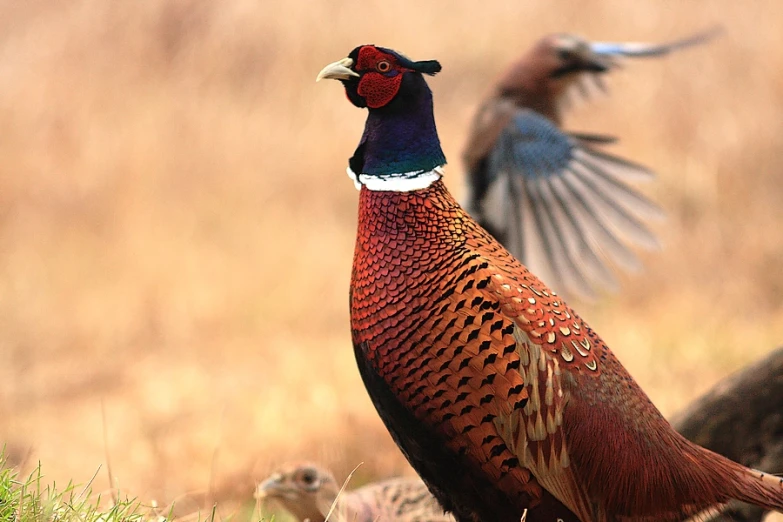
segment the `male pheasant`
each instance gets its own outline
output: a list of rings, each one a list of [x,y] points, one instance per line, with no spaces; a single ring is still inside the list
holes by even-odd
[[[571,295],[594,298],[598,289],[614,290],[618,285],[612,266],[630,272],[639,271],[641,264],[632,247],[650,250],[659,248],[658,240],[645,223],[664,216],[660,209],[631,186],[637,183],[651,180],[654,174],[642,166],[609,154],[601,148],[615,141],[614,137],[584,133],[566,133],[560,129],[565,105],[576,95],[590,95],[591,88],[605,90],[604,75],[620,66],[619,58],[659,56],[710,40],[718,31],[713,29],[678,41],[663,44],[591,42],[571,34],[554,34],[542,38],[501,76],[477,110],[463,152],[468,191],[464,201],[465,209],[522,262],[552,286]]]
[[[259,485],[256,491],[256,497],[263,500],[274,499],[301,521],[324,522],[331,510],[330,520],[342,522],[453,522],[453,518],[445,514],[422,481],[417,479],[397,478],[370,484],[354,490],[340,492],[340,486],[330,471],[316,464],[304,462],[286,464]],[[332,510],[336,498],[337,503]]]
[[[434,122],[432,94],[422,74],[436,74],[441,68],[437,61],[413,61],[390,49],[365,44],[321,71],[317,78],[340,79],[352,104],[369,109],[365,129],[348,169],[360,186],[358,228],[350,291],[352,340],[360,373],[377,411],[399,447],[445,509],[460,522],[518,522],[526,509],[529,522],[637,520],[673,521],[736,499],[778,510],[783,509],[783,479],[751,470],[691,443],[674,431],[593,329],[457,205],[441,179],[445,162]]]

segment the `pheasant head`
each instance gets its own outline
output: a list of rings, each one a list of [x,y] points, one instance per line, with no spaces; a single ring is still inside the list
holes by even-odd
[[[433,75],[441,70],[440,64],[434,60],[414,61],[394,51],[372,45],[363,45],[352,50],[347,57],[328,65],[318,74],[317,79],[334,79],[342,82],[348,98],[355,106],[369,110],[365,131],[353,156],[349,161],[349,175],[360,185],[399,187],[412,189],[423,188],[422,174],[431,172],[446,163],[435,126],[432,103],[432,94],[422,75]]]
[[[309,520],[313,522],[325,521],[323,513],[327,513],[339,490],[339,486],[331,473],[314,464],[307,462],[299,462],[285,465],[273,473],[257,486],[255,497],[260,500],[274,500],[300,520]]]

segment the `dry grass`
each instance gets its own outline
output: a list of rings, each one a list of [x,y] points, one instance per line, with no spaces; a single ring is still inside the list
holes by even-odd
[[[194,490],[193,505],[210,498],[251,498],[252,482],[273,464],[293,456],[320,459],[346,472],[361,460],[363,477],[408,472],[405,464],[376,417],[355,370],[348,332],[347,291],[355,221],[356,193],[342,170],[360,135],[364,114],[347,104],[337,84],[314,84],[316,71],[360,43],[377,42],[421,58],[440,58],[445,71],[432,81],[443,145],[452,162],[447,181],[459,193],[461,178],[458,151],[479,94],[507,62],[545,32],[566,30],[602,39],[664,40],[720,22],[729,31],[723,39],[666,60],[632,64],[613,79],[613,96],[572,112],[568,125],[573,129],[612,132],[624,138],[617,150],[661,172],[654,194],[671,216],[659,229],[667,250],[648,256],[645,276],[627,279],[622,295],[596,306],[579,307],[666,414],[673,412],[725,374],[768,351],[783,340],[783,158],[783,32],[783,4],[776,2],[500,2],[311,2],[100,0],[2,0],[0,19],[0,311],[0,437],[23,455],[29,448],[55,479],[85,482],[105,458],[100,401],[105,400],[109,452],[119,485],[144,499],[169,500]]]

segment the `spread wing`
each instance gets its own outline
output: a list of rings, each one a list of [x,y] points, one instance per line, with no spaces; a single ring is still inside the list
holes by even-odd
[[[594,42],[590,43],[590,47],[593,52],[606,57],[627,57],[640,58],[665,56],[674,51],[709,42],[724,32],[723,26],[715,26],[684,38],[666,43],[658,44],[646,42]],[[613,65],[618,65],[614,61]]]
[[[659,58],[680,50],[707,43],[722,34],[725,30],[720,26],[715,26],[681,39],[663,43],[637,42],[586,42],[591,53],[605,65],[610,71],[622,68],[626,59],[651,58]],[[566,89],[556,102],[561,113],[576,102],[590,99],[593,93],[597,91],[606,94],[610,92],[605,80],[606,72],[585,71],[580,73],[570,87]]]
[[[646,168],[602,151],[598,147],[615,140],[605,136],[565,133],[545,117],[526,109],[510,111],[508,104],[489,109],[483,139],[494,143],[486,159],[478,168],[482,171],[471,177],[472,189],[465,205],[482,225],[489,230],[522,262],[558,289],[585,297],[593,297],[597,288],[613,289],[618,285],[612,267],[632,272],[640,269],[640,263],[632,248],[655,249],[660,246],[646,222],[663,217],[660,209],[634,188],[632,184],[652,180],[654,175]]]

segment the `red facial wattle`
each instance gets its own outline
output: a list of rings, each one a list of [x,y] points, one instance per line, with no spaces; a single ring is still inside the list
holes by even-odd
[[[357,91],[366,101],[368,108],[377,108],[385,106],[395,97],[399,90],[403,75],[398,73],[392,77],[389,77],[377,72],[370,72],[364,74],[359,83]]]
[[[365,71],[358,84],[357,93],[364,98],[369,108],[380,108],[392,101],[399,91],[404,72],[408,71],[397,63],[396,57],[380,50],[373,46],[365,46],[359,52],[355,66],[357,71]]]

